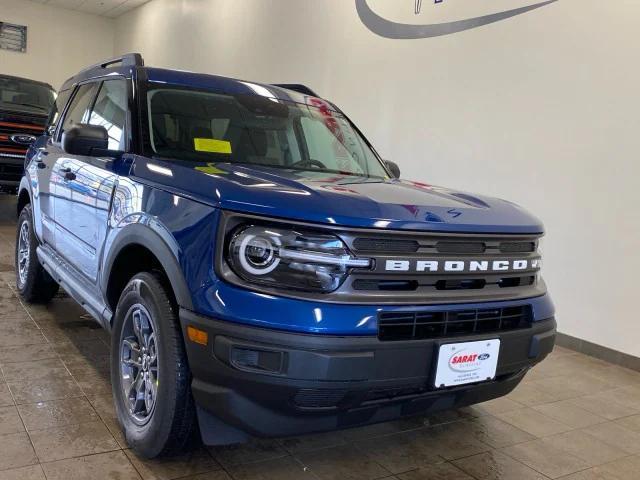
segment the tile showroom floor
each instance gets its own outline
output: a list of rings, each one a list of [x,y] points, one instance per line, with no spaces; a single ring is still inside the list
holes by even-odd
[[[108,337],[72,301],[62,295],[46,307],[26,307],[13,292],[14,207],[9,198],[0,199],[0,480],[65,479],[196,479],[201,480],[290,479],[365,480],[385,478],[407,480],[482,480],[501,479],[640,480],[640,374],[559,348],[545,362],[533,370],[517,390],[508,397],[456,411],[351,430],[279,440],[257,440],[242,446],[200,449],[178,458],[160,461],[143,461],[129,451],[115,422],[108,376]]]

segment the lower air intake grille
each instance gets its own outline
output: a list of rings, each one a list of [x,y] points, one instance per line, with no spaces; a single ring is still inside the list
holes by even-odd
[[[415,340],[458,336],[463,335],[499,332],[531,327],[531,306],[522,306],[487,309],[474,309],[454,311],[381,312],[378,318],[378,338],[383,341]]]
[[[293,399],[294,406],[301,408],[316,409],[336,407],[339,402],[343,399],[347,391],[342,389],[299,389]]]

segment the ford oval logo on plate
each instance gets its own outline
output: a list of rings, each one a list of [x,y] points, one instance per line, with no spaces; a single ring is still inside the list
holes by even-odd
[[[486,360],[490,358],[490,354],[489,353],[485,353],[478,356],[478,360],[482,361]]]
[[[37,139],[36,137],[32,135],[20,134],[15,134],[10,136],[10,140],[14,143],[27,146],[30,145],[36,141]]]

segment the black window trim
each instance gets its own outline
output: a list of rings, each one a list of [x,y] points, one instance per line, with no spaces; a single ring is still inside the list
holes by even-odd
[[[91,112],[93,109],[98,96],[105,81],[114,80],[124,80],[127,93],[127,108],[124,133],[125,135],[125,148],[124,153],[129,153],[132,149],[132,130],[131,126],[132,112],[132,107],[133,83],[131,78],[121,74],[111,74],[103,76],[94,77],[75,84],[71,95],[67,101],[65,106],[56,126],[56,130],[52,138],[52,143],[60,147],[62,134],[61,127],[65,120],[68,113],[69,108],[81,87],[88,84],[96,84],[97,86],[91,100],[87,111]]]
[[[60,118],[56,127],[56,131],[54,136],[52,140],[54,144],[59,145],[61,144],[62,130],[62,126],[66,120],[68,115],[70,106],[71,106],[76,98],[81,87],[88,84],[94,84],[98,82],[87,81],[82,83],[75,86],[71,96],[68,100],[64,110],[64,114]],[[91,105],[94,99],[92,99],[89,105]]]
[[[53,106],[47,119],[46,129],[45,131],[48,136],[53,137],[56,130],[59,122],[65,112],[67,104],[73,93],[72,89],[69,88],[64,90],[57,91],[57,96]],[[58,101],[62,96],[67,94],[69,91],[69,97],[62,106],[62,107],[58,112],[57,105]],[[58,114],[58,120],[54,125],[53,120],[57,112]],[[55,129],[52,131],[52,127]]]

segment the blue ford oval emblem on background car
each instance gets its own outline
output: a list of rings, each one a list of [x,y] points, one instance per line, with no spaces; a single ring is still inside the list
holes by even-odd
[[[478,359],[482,361],[490,358],[490,354],[489,353],[485,353],[478,356]]]
[[[35,142],[37,138],[36,137],[32,135],[20,134],[15,134],[10,136],[10,140],[15,143],[17,144],[24,145],[30,145],[34,142]]]

